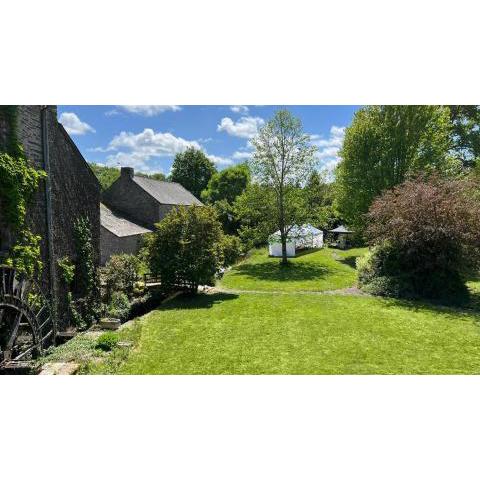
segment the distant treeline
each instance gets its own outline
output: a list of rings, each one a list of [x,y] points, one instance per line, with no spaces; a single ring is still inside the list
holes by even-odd
[[[104,191],[110,187],[110,185],[118,179],[120,175],[120,169],[116,167],[112,167],[106,166],[99,164],[93,163],[89,163],[91,168],[98,179],[101,185],[102,191]],[[135,172],[136,175],[154,179],[157,180],[167,180],[164,174],[161,173],[147,174],[139,172]]]

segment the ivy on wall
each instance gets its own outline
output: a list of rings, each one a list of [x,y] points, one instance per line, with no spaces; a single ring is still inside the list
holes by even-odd
[[[40,182],[46,175],[44,171],[35,169],[29,162],[17,137],[16,127],[17,121],[17,106],[1,106],[0,115],[5,121],[7,125],[7,137],[4,145],[0,145],[0,204],[3,222],[10,228],[16,239],[16,243],[9,251],[6,263],[15,267],[20,273],[24,273],[29,276],[38,276],[42,268],[40,252],[40,237],[32,233],[25,223],[27,207]]]
[[[99,282],[98,273],[95,261],[95,252],[93,243],[92,226],[88,217],[83,216],[76,219],[74,225],[74,235],[77,259],[75,267],[75,276],[74,280],[77,299],[75,302],[75,310],[78,312],[81,323],[76,322],[78,327],[82,328],[86,328],[90,326],[98,320],[100,315],[100,307]]]

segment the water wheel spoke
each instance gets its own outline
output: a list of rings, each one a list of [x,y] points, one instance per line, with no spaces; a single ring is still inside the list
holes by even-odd
[[[10,358],[10,360],[17,361],[21,360],[21,359],[34,350],[37,346],[35,344],[33,345],[32,345],[26,350],[22,352],[18,355],[13,358]]]
[[[1,266],[0,271],[0,367],[13,362],[29,360],[43,353],[44,349],[50,345],[55,335],[55,325],[54,320],[51,316],[50,306],[35,280],[19,276],[13,267]]]
[[[12,349],[16,338],[17,338],[18,331],[20,326],[20,322],[22,317],[22,312],[18,312],[15,319],[10,337],[7,343],[6,348],[7,351]]]

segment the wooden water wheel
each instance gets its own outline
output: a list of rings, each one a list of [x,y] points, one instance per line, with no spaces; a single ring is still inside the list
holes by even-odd
[[[6,266],[0,266],[0,368],[20,362],[32,360],[42,355],[45,349],[54,342],[55,332],[55,323],[51,314],[50,304],[42,293],[40,288],[36,282],[18,274],[14,268]]]

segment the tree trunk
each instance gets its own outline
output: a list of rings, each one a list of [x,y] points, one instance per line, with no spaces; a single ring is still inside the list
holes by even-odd
[[[283,233],[281,234],[282,254],[282,258],[281,263],[282,265],[286,265],[288,262],[287,253],[287,249],[286,245],[287,241],[287,236]]]

